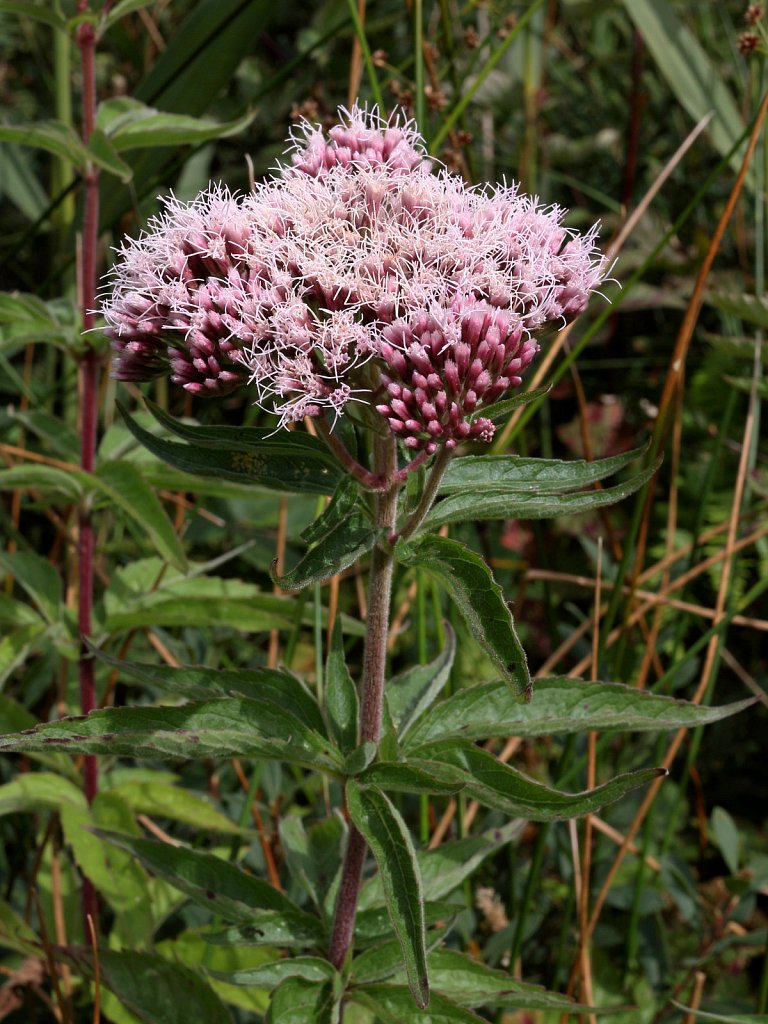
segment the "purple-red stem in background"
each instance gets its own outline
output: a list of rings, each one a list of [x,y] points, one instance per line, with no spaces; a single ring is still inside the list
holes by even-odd
[[[90,506],[84,505],[80,510],[78,540],[78,624],[81,641],[79,672],[81,713],[87,714],[96,707],[93,659],[85,645],[92,629],[94,537]],[[84,178],[84,208],[80,276],[80,299],[83,329],[87,333],[94,327],[94,309],[96,304],[98,223],[99,215],[99,175],[95,166],[89,163]],[[79,365],[80,426],[81,438],[81,468],[88,473],[94,470],[97,434],[99,365],[97,354],[89,343]],[[81,55],[82,79],[82,139],[88,145],[94,129],[96,109],[95,54],[96,39],[95,25],[84,21],[77,29],[77,41]],[[90,805],[98,791],[98,767],[95,755],[86,755],[84,763],[85,795]],[[88,935],[88,919],[97,922],[97,904],[95,890],[86,877],[83,888],[83,911]],[[88,0],[79,0],[77,12],[87,14],[91,8]]]

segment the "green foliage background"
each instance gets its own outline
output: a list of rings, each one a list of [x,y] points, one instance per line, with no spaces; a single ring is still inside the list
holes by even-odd
[[[569,223],[582,228],[601,217],[606,243],[640,202],[697,120],[714,110],[709,126],[675,167],[619,254],[606,305],[597,300],[569,337],[577,362],[559,357],[546,379],[556,384],[505,436],[506,451],[542,457],[606,457],[642,444],[653,431],[678,332],[698,271],[733,183],[764,84],[764,57],[739,54],[743,5],[656,0],[499,4],[369,2],[357,52],[356,4],[208,0],[114,4],[98,45],[99,138],[88,153],[79,141],[80,66],[72,39],[79,14],[73,2],[0,3],[0,395],[0,436],[4,589],[0,594],[0,732],[77,711],[76,507],[91,492],[98,534],[95,642],[109,655],[147,663],[244,670],[263,668],[276,642],[282,663],[323,687],[331,589],[315,587],[295,598],[274,594],[269,569],[285,530],[284,566],[296,566],[307,548],[301,533],[324,508],[323,495],[278,493],[172,470],[138,445],[114,410],[116,393],[146,430],[158,430],[135,389],[101,378],[99,464],[95,486],[79,474],[77,360],[83,349],[76,291],[83,172],[93,160],[101,169],[100,265],[106,270],[124,233],[137,234],[167,192],[189,200],[213,178],[241,191],[276,165],[291,121],[301,114],[325,123],[352,96],[407,107],[438,157],[472,181],[519,178],[526,190],[570,208]],[[635,1007],[605,1018],[628,1023],[683,1020],[698,971],[704,974],[701,1020],[765,1020],[768,989],[765,961],[768,854],[765,831],[766,539],[766,450],[759,429],[764,383],[765,146],[762,137],[709,280],[652,503],[644,508],[645,491],[605,513],[452,525],[449,532],[491,563],[509,598],[533,671],[584,627],[553,670],[567,674],[592,651],[590,620],[598,562],[610,608],[601,622],[598,676],[689,697],[698,685],[723,570],[726,622],[706,698],[720,704],[757,692],[762,704],[733,719],[690,732],[635,841],[646,861],[628,855],[611,885],[591,946],[595,1005]],[[137,855],[147,829],[243,866],[261,881],[275,868],[292,899],[307,907],[328,893],[342,824],[327,808],[340,801],[318,777],[277,762],[104,759],[101,795],[89,811],[73,761],[51,750],[0,760],[0,940],[4,965],[20,994],[5,1019],[18,1022],[93,1019],[79,898],[80,868],[92,879],[106,907],[100,1012],[110,1022],[255,1021],[265,1012],[273,948],[206,944],[203,935],[222,922]],[[560,823],[510,825],[504,814],[481,811],[469,822],[462,797],[444,842],[464,843],[467,873],[457,870],[431,898],[459,903],[452,947],[564,992],[576,953],[579,925],[569,825]],[[392,671],[435,658],[445,643],[444,598],[416,565],[398,576]],[[533,737],[522,741],[514,762],[534,778],[573,790],[585,788],[586,739]],[[162,410],[210,425],[273,425],[242,391],[220,402],[194,403],[161,381],[146,390]],[[671,733],[600,736],[597,779],[662,761]],[[633,567],[640,522],[648,535],[641,588],[663,598],[650,662],[646,658],[652,610],[641,627],[629,625],[633,603],[606,585]],[[100,660],[96,680],[103,703],[151,706],[170,697],[161,673],[139,680]],[[447,693],[491,680],[497,672],[460,621],[451,619],[459,643]],[[15,972],[39,955],[38,939],[73,948],[59,993],[43,975],[27,984]],[[426,846],[451,797],[401,797],[398,807]],[[354,675],[364,626],[353,578],[339,592],[344,649]],[[595,896],[618,847],[598,832],[590,875]],[[625,833],[643,797],[631,795],[603,815],[612,828]],[[734,557],[722,558],[738,482],[737,537],[754,536]],[[498,1020],[553,1022],[560,1012],[509,1009]],[[373,1002],[357,1019],[400,1020],[404,1010]],[[658,565],[671,545],[691,549],[666,570]],[[448,949],[433,972],[457,973]],[[674,580],[699,565],[703,569],[673,593]],[[91,827],[124,836],[108,847]],[[746,475],[738,470],[746,438]]]

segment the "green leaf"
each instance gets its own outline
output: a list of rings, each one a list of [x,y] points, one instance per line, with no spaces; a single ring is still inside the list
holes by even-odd
[[[207,933],[206,938],[209,943],[219,946],[273,946],[289,948],[323,947],[328,938],[319,919],[303,912],[298,913],[283,911],[261,912],[256,923],[229,928],[223,931]]]
[[[647,452],[647,445],[624,453],[592,461],[525,458],[517,456],[466,456],[453,460],[448,466],[440,484],[439,494],[444,495],[473,491],[509,490],[509,492],[539,494],[553,493],[558,494],[586,487],[616,473]]]
[[[88,753],[137,758],[177,757],[198,759],[235,756],[273,759],[335,773],[341,767],[341,758],[325,738],[310,730],[291,714],[268,701],[230,698],[194,703],[179,707],[131,707],[102,709],[84,717],[64,719],[43,724],[33,730],[0,737],[0,750],[8,752],[61,750],[70,753]]]
[[[0,0],[0,13],[14,14],[23,17],[28,17],[46,24],[53,28],[66,29],[66,20],[60,13],[45,6],[28,0]]]
[[[376,1020],[382,1024],[402,1024],[406,1021],[410,1024],[481,1024],[482,1019],[472,1012],[459,1006],[443,996],[432,993],[428,1009],[418,1009],[414,1004],[412,997],[407,987],[380,983],[374,983],[352,989],[348,994],[349,1000],[369,1009],[376,1014]]]
[[[348,970],[352,985],[361,985],[386,980],[403,972],[402,952],[398,940],[390,940],[370,947],[354,958]],[[455,913],[459,908],[454,906],[451,920],[429,931],[426,936],[428,956],[431,952],[443,939],[451,929]]]
[[[96,834],[106,841],[129,853],[154,874],[184,893],[196,903],[229,922],[245,925],[257,924],[262,915],[276,912],[306,918],[311,922],[317,920],[304,913],[285,895],[265,881],[245,872],[229,861],[208,853],[162,842],[96,829]]]
[[[666,80],[680,104],[697,123],[712,111],[716,114],[706,130],[718,151],[723,157],[729,153],[744,132],[744,124],[739,108],[718,67],[712,63],[696,38],[679,18],[667,0],[624,0],[624,5],[655,61],[659,72]],[[738,151],[731,159],[732,168],[737,169],[742,159]]]
[[[18,665],[23,663],[33,646],[54,632],[54,627],[48,627],[40,620],[7,633],[0,640],[0,684],[2,684],[9,675]]]
[[[471,549],[449,538],[427,535],[407,545],[399,544],[398,555],[405,564],[422,568],[439,579],[448,591],[477,641],[501,671],[515,693],[525,700],[530,699],[531,681],[524,652],[516,633],[511,612],[485,561]]]
[[[94,826],[101,821],[131,833],[137,829],[132,813],[114,794],[99,793],[91,808],[62,801],[59,813],[64,838],[79,869],[106,899],[113,910],[128,914],[136,921],[137,913],[143,920],[142,936],[149,939],[153,930],[147,875],[140,865],[123,851],[113,849],[101,841],[94,832]]]
[[[129,14],[151,5],[155,0],[119,0],[102,19],[101,24],[102,30],[106,30],[118,21]]]
[[[290,977],[281,983],[274,993],[265,1018],[265,1024],[336,1024],[339,1020],[339,999],[335,996],[333,983],[329,980],[323,984],[297,977]]]
[[[425,1007],[429,1000],[429,986],[426,961],[425,922],[421,885],[415,853],[409,831],[394,806],[384,793],[374,789],[362,789],[351,781],[347,784],[347,798],[350,817],[372,850],[380,873],[392,925],[401,947],[410,989],[419,1007]]]
[[[41,619],[38,613],[26,603],[7,594],[0,592],[0,626],[7,627],[34,625],[41,625]]]
[[[48,200],[45,191],[33,169],[32,154],[21,147],[6,143],[0,149],[0,190],[6,199],[11,202],[28,221],[33,222],[44,217],[48,206]]]
[[[711,816],[711,826],[714,837],[731,874],[737,874],[740,866],[740,858],[741,840],[738,828],[733,819],[724,808],[717,806],[713,809]]]
[[[309,728],[321,734],[325,734],[325,725],[315,697],[301,680],[285,669],[230,669],[220,670],[199,666],[174,667],[127,661],[112,657],[97,648],[90,648],[98,659],[119,670],[122,674],[166,691],[192,698],[228,697],[234,695],[271,701],[294,715]]]
[[[392,938],[395,933],[387,905],[360,911],[355,920],[355,946],[369,946]],[[448,902],[428,901],[423,904],[425,927],[436,925],[443,927],[450,925],[465,906]],[[398,943],[402,963],[402,950],[398,939]],[[380,879],[378,874],[374,879]]]
[[[551,383],[532,390],[478,409],[470,418],[474,419],[481,417],[496,421],[507,416],[517,408],[543,397],[551,391],[553,385]]]
[[[473,1008],[483,1007],[552,1010],[573,1013],[580,1009],[570,997],[547,991],[541,987],[516,980],[509,975],[493,969],[454,950],[440,949],[432,952],[428,959],[432,988],[463,1006]]]
[[[357,690],[346,665],[340,623],[336,621],[333,631],[331,645],[326,664],[326,679],[325,702],[331,733],[343,754],[350,754],[357,747],[357,738],[359,711]]]
[[[90,157],[98,166],[117,177],[124,183],[130,182],[133,176],[133,170],[117,153],[112,141],[97,127],[91,134],[86,151]]]
[[[11,813],[26,812],[59,811],[64,804],[70,804],[76,808],[85,809],[87,805],[83,791],[68,780],[51,772],[25,772],[0,787],[0,816]]]
[[[352,751],[345,759],[343,770],[345,775],[354,776],[358,775],[371,765],[377,754],[377,745],[371,741],[366,740]]]
[[[225,834],[239,834],[245,831],[216,808],[204,797],[182,787],[154,780],[146,782],[135,780],[113,785],[108,791],[120,797],[133,812],[148,815],[154,818],[162,817],[195,827],[206,832],[217,832]]]
[[[32,600],[36,607],[47,623],[54,624],[60,620],[60,610],[62,598],[62,584],[57,570],[44,558],[31,552],[8,552],[0,551],[0,569],[11,575]]]
[[[661,463],[661,457],[652,465],[621,484],[608,488],[585,492],[561,494],[522,494],[505,488],[485,491],[454,494],[437,502],[422,523],[422,530],[435,530],[446,524],[473,520],[512,519],[532,520],[576,515],[614,504],[621,501],[641,488],[657,471]]]
[[[698,705],[616,683],[591,682],[563,677],[537,679],[530,704],[522,705],[516,701],[506,685],[499,681],[469,687],[459,691],[433,708],[411,731],[404,743],[407,751],[427,742],[453,737],[476,740],[497,736],[515,735],[524,737],[579,733],[591,730],[652,731],[709,724],[746,709],[755,702],[751,699],[716,708]]]
[[[311,825],[307,830],[298,814],[292,813],[282,816],[278,827],[283,851],[291,878],[302,886],[318,909],[322,911],[326,894],[330,892],[341,863],[341,848],[345,827],[339,817],[334,814]]]
[[[764,328],[768,328],[768,305],[761,297],[747,293],[738,294],[709,291],[706,296],[706,302],[722,312],[735,316],[748,323]]]
[[[75,503],[80,500],[84,492],[78,476],[60,468],[44,465],[27,464],[14,466],[0,471],[0,489],[31,488],[47,493],[59,494],[70,502]]]
[[[131,176],[130,168],[119,159],[105,139],[101,139],[97,136],[95,146],[86,146],[72,128],[60,121],[52,120],[43,120],[31,123],[10,125],[0,125],[0,141],[18,144],[44,150],[70,163],[83,173],[91,161],[105,171],[116,174],[124,180],[129,180]]]
[[[442,844],[434,850],[418,850],[417,857],[425,901],[439,900],[451,894],[490,856],[497,852],[508,843],[519,838],[525,824],[520,821],[512,821],[503,826],[478,835]],[[373,876],[362,888],[358,905],[362,912],[385,901],[380,876]]]
[[[367,520],[360,516],[353,516],[332,530],[307,552],[295,568],[281,576],[274,576],[274,580],[283,590],[298,591],[312,584],[324,582],[355,563],[372,549],[379,531],[371,527]]]
[[[335,972],[329,961],[318,957],[298,956],[270,962],[257,967],[243,969],[229,973],[209,971],[210,975],[229,984],[271,990],[287,978],[296,977],[317,983],[332,979]]]
[[[531,779],[499,760],[493,755],[469,742],[453,739],[420,746],[413,753],[414,760],[437,761],[456,770],[456,779],[465,781],[465,792],[483,804],[513,816],[520,816],[532,821],[550,821],[576,817],[596,810],[615,801],[632,790],[668,774],[665,769],[648,769],[621,775],[591,790],[574,794],[560,792]]]
[[[256,112],[250,112],[230,122],[220,123],[207,118],[200,118],[182,114],[163,112],[130,97],[118,97],[101,102],[97,114],[97,127],[103,131],[117,151],[158,146],[197,144],[214,139],[224,138],[242,132],[253,120]]]
[[[186,560],[183,548],[171,522],[158,498],[134,464],[122,460],[113,460],[99,467],[92,479],[94,485],[120,509],[152,542],[160,555],[182,572],[186,570]]]
[[[344,523],[359,503],[359,486],[353,477],[347,476],[342,479],[328,504],[320,516],[302,531],[301,535],[307,544],[313,544],[325,537],[335,528]]]
[[[381,761],[370,765],[358,774],[356,780],[359,785],[366,787],[371,786],[384,790],[411,793],[454,794],[464,788],[464,783],[456,778],[455,772],[451,770],[447,771],[437,762],[412,761],[407,763],[401,762],[385,762]]]
[[[443,625],[445,636],[445,647],[438,657],[427,665],[418,665],[405,671],[388,682],[385,692],[385,698],[393,721],[401,738],[416,720],[428,709],[441,692],[450,674],[456,650],[456,639],[453,630],[446,621]]]
[[[152,454],[176,468],[195,475],[212,476],[240,483],[281,491],[332,494],[341,476],[341,468],[329,466],[326,460],[313,457],[304,452],[298,461],[294,452],[287,456],[284,445],[265,441],[260,446],[247,449],[242,447],[228,448],[221,444],[217,447],[207,447],[197,444],[184,445],[160,438],[141,427],[118,402],[117,405],[131,432]]]
[[[154,954],[100,949],[99,955],[100,982],[117,996],[123,1005],[146,1024],[188,1024],[192,1021],[203,1021],[207,1024],[231,1024],[231,1018],[223,1003],[199,973],[183,965],[170,962]],[[77,950],[67,946],[66,953],[60,953],[61,957],[89,975],[94,973],[92,954],[88,949]]]

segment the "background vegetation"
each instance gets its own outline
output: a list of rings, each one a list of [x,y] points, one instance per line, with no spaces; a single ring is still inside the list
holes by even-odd
[[[529,381],[554,388],[499,432],[494,451],[593,459],[650,441],[666,453],[654,483],[603,515],[453,528],[488,560],[510,598],[532,670],[615,680],[705,702],[759,696],[752,710],[703,731],[542,742],[500,737],[496,750],[536,777],[579,790],[596,774],[666,763],[672,777],[578,825],[511,825],[460,800],[431,799],[402,804],[426,846],[477,836],[477,873],[460,879],[453,899],[464,902],[451,941],[486,962],[609,1008],[611,1021],[767,1020],[765,775],[768,473],[760,428],[763,369],[766,147],[761,127],[764,62],[759,21],[751,54],[742,3],[627,0],[456,3],[388,0],[287,4],[249,0],[123,0],[115,5],[0,2],[0,205],[0,458],[3,590],[0,594],[0,732],[15,730],[80,708],[78,534],[93,529],[96,549],[92,638],[108,655],[162,665],[246,668],[281,663],[321,680],[330,622],[341,614],[351,666],[359,660],[364,608],[362,579],[352,576],[294,599],[273,595],[269,563],[294,564],[304,548],[299,533],[319,512],[315,496],[285,498],[221,480],[202,481],[163,466],[135,443],[115,412],[116,393],[148,427],[138,389],[111,381],[102,337],[81,332],[89,253],[102,273],[124,233],[137,234],[168,191],[189,200],[213,178],[240,190],[273,167],[296,118],[325,122],[356,97],[413,114],[436,156],[471,181],[519,179],[526,190],[571,208],[569,223],[583,228],[599,217],[617,260],[605,299],[543,352]],[[263,962],[269,951],[206,946],[200,934],[212,915],[85,829],[90,824],[187,843],[237,861],[281,887],[286,859],[300,860],[322,889],[337,868],[318,854],[340,830],[320,781],[276,764],[102,761],[100,796],[87,808],[79,764],[53,752],[0,760],[0,1021],[200,1021],[201,996],[181,965],[227,972]],[[392,667],[434,657],[442,641],[440,597],[413,571],[397,578]],[[270,423],[243,393],[203,404],[160,381],[145,390],[163,409],[211,424]],[[98,704],[151,703],[162,695],[161,678],[133,679],[101,660],[94,677]],[[95,887],[104,944],[135,959],[105,961],[94,985],[77,950],[92,943],[82,917],[81,870]],[[495,675],[460,622],[453,622],[460,646],[448,687],[455,690]],[[93,484],[82,476],[88,361],[98,382],[98,447]],[[259,1020],[266,993],[217,981],[210,981],[237,1021]],[[95,32],[96,129],[83,138],[84,34]],[[550,1022],[560,1014],[507,1011],[499,1020]],[[87,223],[87,202],[99,191],[98,229]],[[513,842],[498,847],[480,838],[501,827]],[[708,122],[681,155],[680,146],[705,116]],[[750,132],[757,147],[739,175]],[[53,945],[70,949],[55,970]]]

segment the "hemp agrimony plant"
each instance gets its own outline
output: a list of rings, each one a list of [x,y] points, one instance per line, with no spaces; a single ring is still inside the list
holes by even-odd
[[[613,488],[584,490],[643,455],[639,450],[586,464],[484,454],[498,420],[532,396],[516,392],[545,335],[579,315],[607,272],[592,230],[582,235],[562,227],[563,210],[543,207],[511,185],[475,189],[431,162],[412,123],[354,106],[327,135],[306,122],[294,134],[289,162],[243,197],[215,186],[187,205],[171,199],[145,235],[124,245],[102,304],[118,379],[139,383],[166,374],[193,396],[217,396],[244,387],[278,422],[268,429],[193,426],[150,406],[160,425],[181,441],[154,434],[126,414],[130,430],[150,451],[177,468],[270,489],[324,495],[329,503],[305,533],[307,551],[296,566],[275,579],[284,591],[301,591],[360,563],[367,573],[368,596],[362,669],[355,679],[345,665],[344,621],[337,620],[321,693],[283,668],[237,672],[118,663],[125,674],[154,679],[191,700],[174,706],[108,708],[2,739],[4,750],[58,750],[115,756],[275,760],[328,779],[339,826],[317,847],[294,817],[281,835],[296,899],[219,856],[115,831],[99,834],[216,916],[205,941],[224,946],[263,946],[272,951],[263,966],[224,976],[224,980],[271,991],[266,1021],[476,1021],[478,1008],[537,1007],[570,1011],[573,1003],[467,958],[450,936],[459,907],[449,898],[482,860],[517,835],[520,820],[547,821],[588,814],[659,775],[655,768],[638,770],[579,793],[559,792],[517,771],[477,741],[604,729],[655,729],[705,723],[726,713],[607,683],[531,678],[508,604],[481,555],[448,535],[449,525],[473,520],[546,517],[593,509],[617,501],[649,480],[653,465]],[[417,569],[434,578],[498,671],[498,680],[443,693],[457,645],[450,627],[436,660],[388,678],[387,649],[394,573]],[[431,850],[418,849],[406,819],[411,794],[468,797],[493,812],[491,832]],[[328,857],[340,859],[330,886],[321,886],[314,861]],[[206,1021],[227,1019],[209,1008]]]

